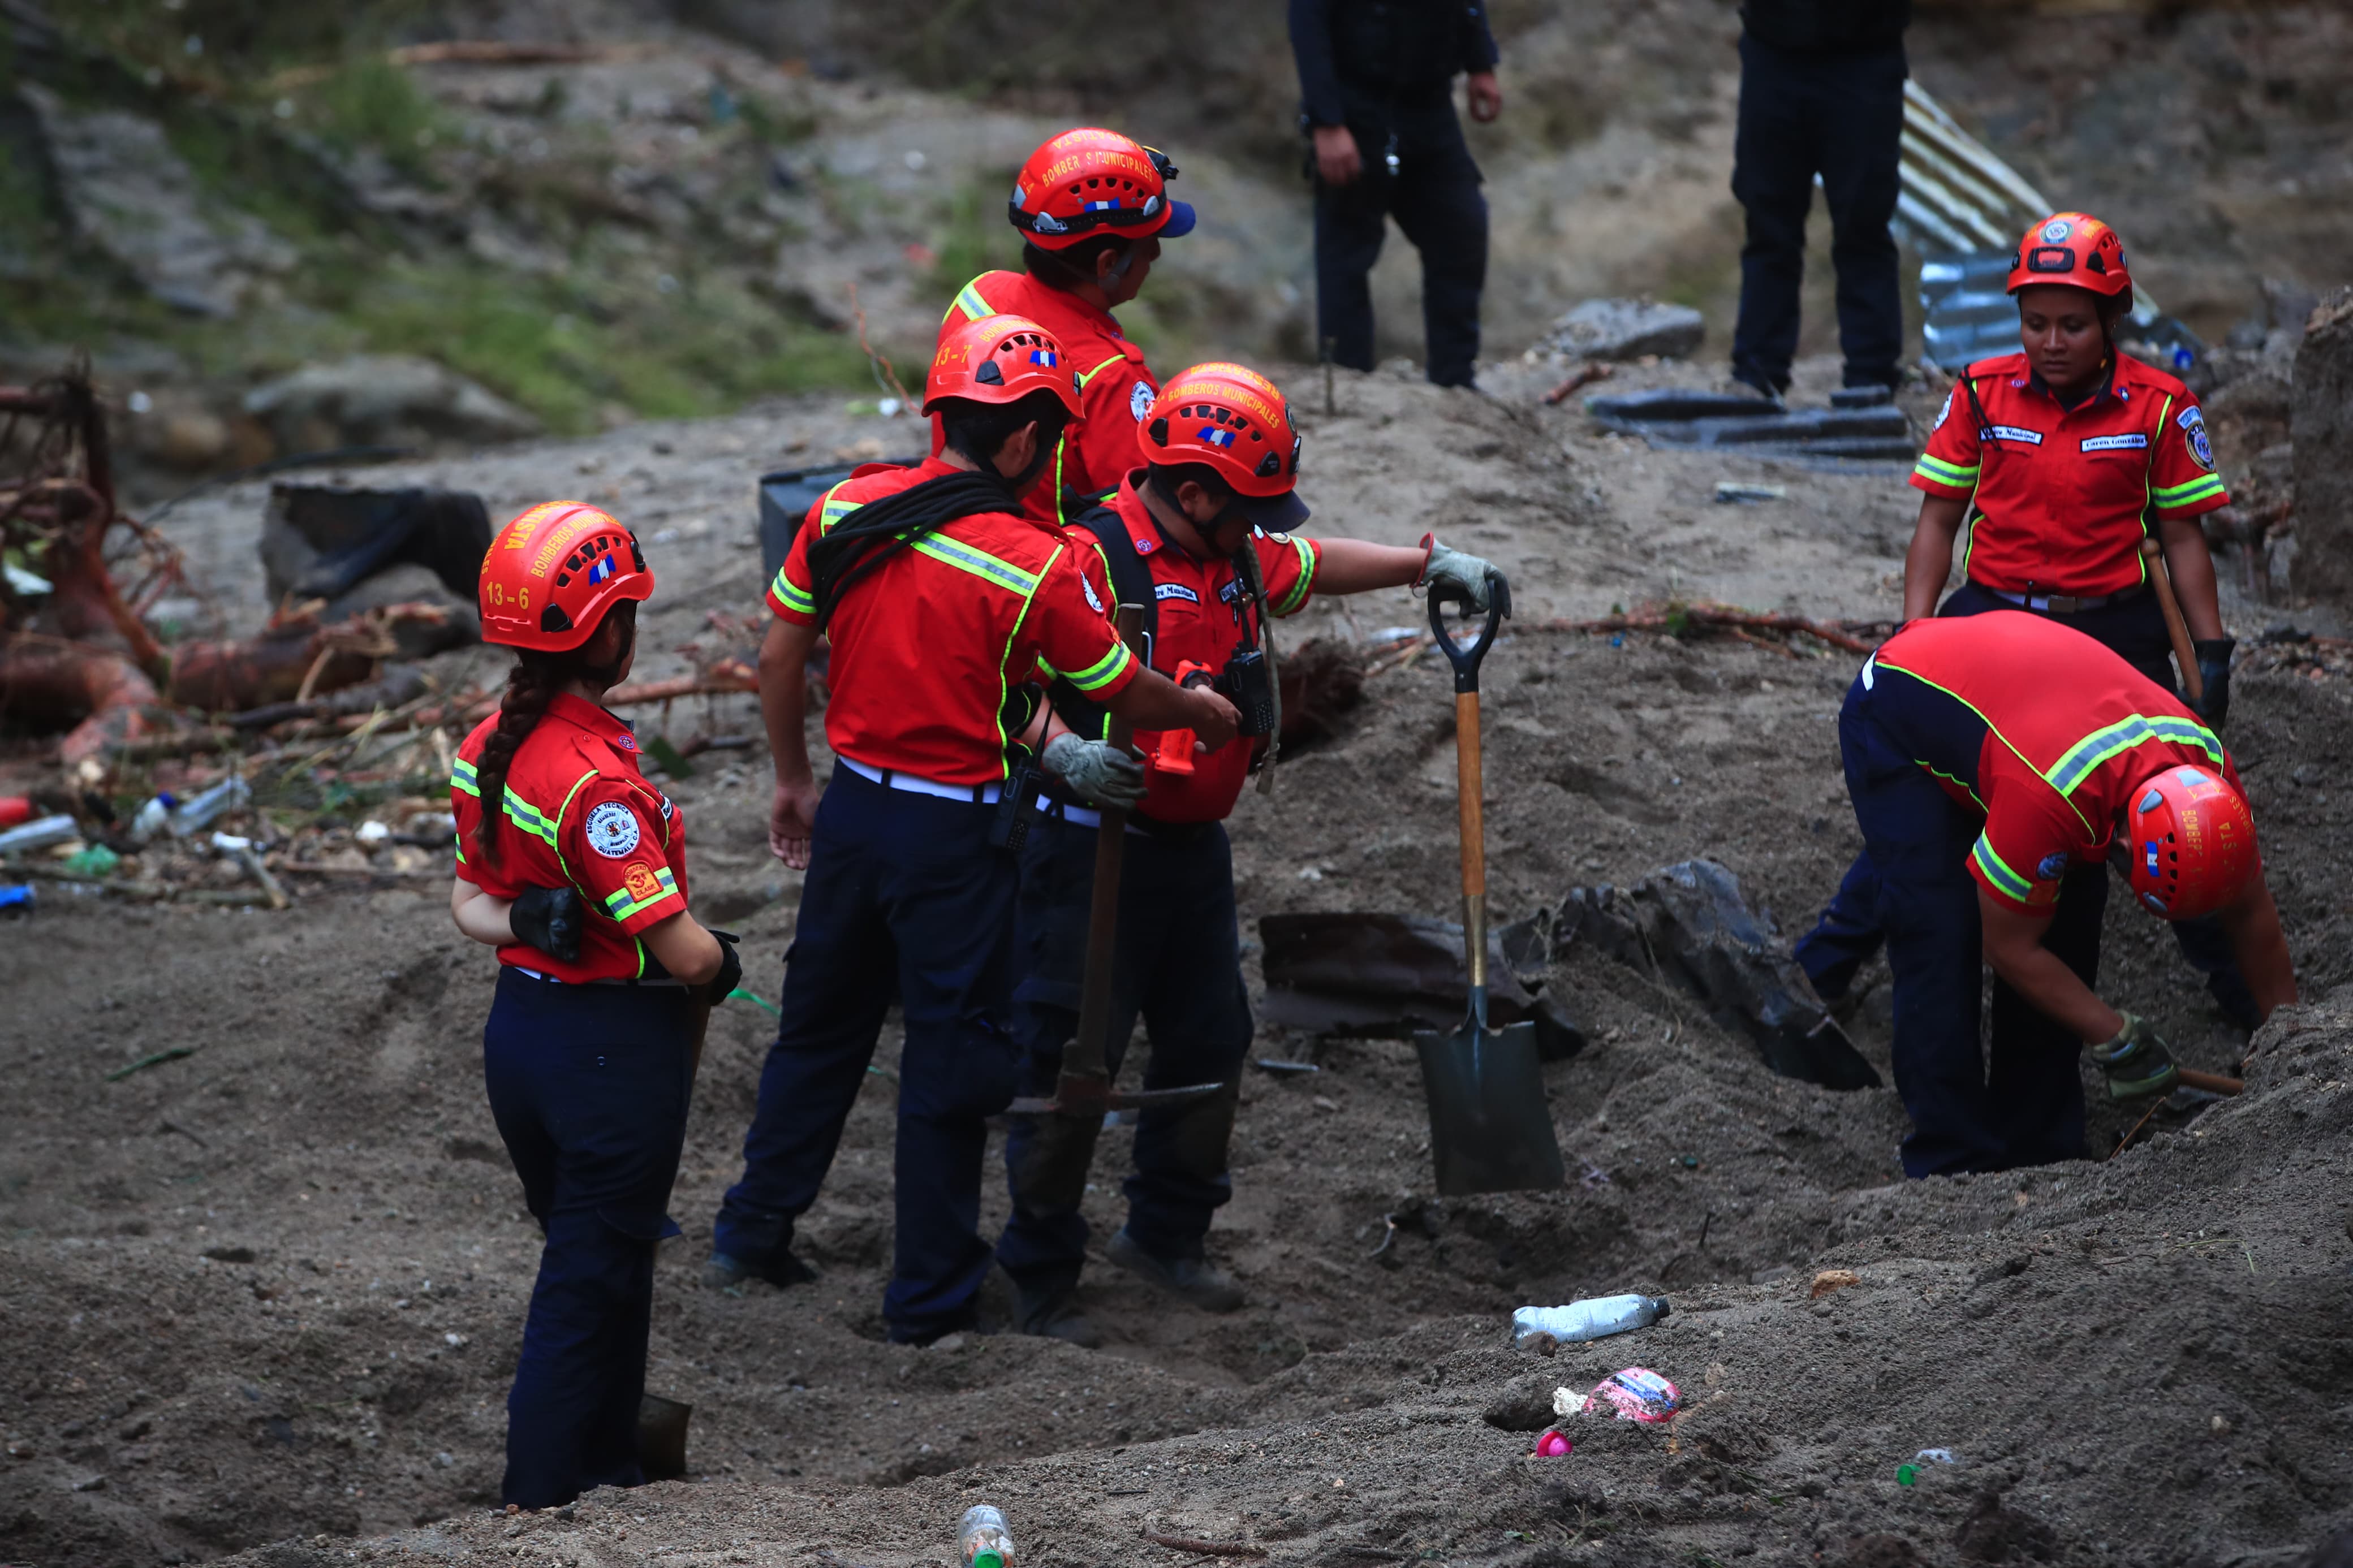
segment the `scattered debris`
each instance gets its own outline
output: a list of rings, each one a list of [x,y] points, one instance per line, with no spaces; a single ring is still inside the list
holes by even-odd
[[[1609,363],[1588,361],[1544,395],[1540,401],[1546,406],[1556,405],[1585,386],[1610,377],[1615,372],[1615,366]]]
[[[1753,504],[1787,500],[1787,487],[1758,483],[1720,480],[1714,487],[1713,499],[1718,504]]]
[[[1663,1424],[1672,1420],[1683,1405],[1678,1387],[1650,1368],[1631,1367],[1614,1373],[1595,1386],[1585,1408],[1598,1414],[1604,1405],[1613,1411],[1617,1419],[1650,1424]]]
[[[1820,1270],[1813,1276],[1809,1293],[1810,1300],[1818,1300],[1860,1283],[1859,1275],[1852,1270],[1833,1268]]]
[[[1539,1436],[1534,1451],[1539,1458],[1565,1458],[1572,1455],[1574,1445],[1565,1435],[1556,1430],[1549,1429]]]
[[[1641,437],[1653,447],[1736,451],[1762,455],[1910,461],[1919,450],[1904,411],[1893,404],[1791,410],[1749,393],[1714,392],[1668,387],[1587,399],[1587,414],[1605,430]]]
[[[1688,358],[1704,341],[1704,318],[1696,309],[1641,300],[1605,299],[1584,301],[1555,321],[1550,342],[1557,351],[1591,361],[1631,361],[1649,355]]]
[[[1671,1307],[1666,1299],[1635,1294],[1622,1294],[1609,1297],[1581,1300],[1566,1305],[1548,1308],[1531,1306],[1517,1309],[1513,1315],[1514,1344],[1527,1349],[1537,1338],[1549,1339],[1555,1345],[1595,1340],[1648,1327],[1668,1314]]]
[[[1462,926],[1425,917],[1374,913],[1299,913],[1263,916],[1260,922],[1267,990],[1259,1015],[1263,1023],[1339,1036],[1395,1037],[1423,1028],[1449,1028],[1460,1022],[1468,1002]],[[1535,1020],[1540,1054],[1547,1060],[1562,1060],[1584,1048],[1584,1034],[1554,1004],[1538,998],[1506,960],[1502,932],[1490,931],[1489,1016],[1499,1026]]]
[[[1656,631],[1684,639],[1716,631],[1785,653],[1794,651],[1788,642],[1769,642],[1757,633],[1800,634],[1846,652],[1867,653],[1876,645],[1863,634],[1883,636],[1892,629],[1892,622],[1830,622],[1790,615],[1747,611],[1711,602],[1674,603],[1590,620],[1552,620],[1537,624],[1540,629],[1586,634],[1620,634],[1630,631]]]

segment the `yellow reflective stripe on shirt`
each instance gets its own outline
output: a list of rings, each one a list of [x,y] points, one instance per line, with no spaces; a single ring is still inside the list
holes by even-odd
[[[1964,468],[1924,453],[1917,461],[1914,471],[1915,476],[1941,485],[1965,489],[1974,487],[1978,482],[1981,470],[1981,464]]]
[[[460,757],[454,761],[450,783],[452,788],[479,798],[480,793],[476,764]]]
[[[978,279],[976,278],[958,290],[946,315],[960,311],[967,321],[977,320],[998,312],[977,290]]]
[[[2149,742],[2167,742],[2195,746],[2206,752],[2219,770],[2224,760],[2224,751],[2210,730],[2191,720],[2167,715],[2151,717],[2135,714],[2091,733],[2070,748],[2043,776],[2063,796],[2070,795],[2099,765],[2124,751]]]
[[[1079,691],[1091,693],[1103,688],[1116,679],[1126,669],[1133,657],[1124,642],[1114,642],[1111,651],[1094,664],[1082,670],[1069,673],[1067,678]]]
[[[1293,535],[1288,542],[1299,559],[1299,574],[1293,587],[1271,609],[1276,616],[1286,616],[1296,612],[1306,601],[1312,592],[1314,580],[1320,560],[1320,553],[1311,542]]]
[[[1113,356],[1090,370],[1081,374],[1078,379],[1082,389],[1090,383],[1102,371],[1126,359],[1124,353]]]
[[[813,595],[802,589],[789,579],[786,567],[780,567],[771,585],[771,592],[776,600],[787,608],[804,614],[814,614],[817,606]]]
[[[865,502],[840,498],[839,493],[850,480],[843,480],[828,491],[822,501],[818,515],[818,530],[820,537],[828,533],[846,517],[862,506]]]
[[[1988,837],[1981,833],[1972,849],[1972,859],[1997,889],[2021,902],[2029,901],[2033,892],[2033,885],[2008,866],[1993,848]]]
[[[617,921],[623,921],[669,898],[676,896],[677,891],[672,872],[666,866],[656,870],[655,874],[660,884],[660,890],[642,900],[637,898],[625,888],[607,896],[605,900],[607,915]]]
[[[910,547],[934,559],[994,584],[1027,597],[1036,592],[1040,577],[968,544],[934,533],[910,542]]]
[[[2226,492],[2221,475],[2209,473],[2178,486],[2152,489],[2151,497],[2160,510],[2178,509]]]
[[[557,821],[550,818],[509,785],[503,792],[503,807],[506,816],[521,829],[541,839],[553,849],[557,847]]]

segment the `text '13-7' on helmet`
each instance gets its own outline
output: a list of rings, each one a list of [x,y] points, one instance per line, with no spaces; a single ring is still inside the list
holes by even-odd
[[[1080,128],[1056,134],[1037,149],[1021,168],[1008,206],[1008,218],[1029,242],[1048,250],[1062,250],[1093,235],[1108,232],[1134,237],[1176,237],[1192,231],[1197,216],[1189,204],[1170,200],[1166,186],[1179,172],[1166,153],[1104,128]]]
[[[1053,394],[1075,420],[1080,413],[1078,375],[1054,336],[1034,320],[1012,314],[997,314],[961,321],[941,335],[927,378],[923,410],[928,416],[944,398],[1007,405],[1039,391]]]
[[[2126,811],[2125,830],[2131,857],[2130,883],[2136,896],[2149,910],[2168,921],[2196,919],[2232,904],[2261,869],[2252,810],[2241,791],[2216,773],[2190,764],[2168,768],[2142,785]]]
[[[2119,237],[2105,223],[2084,213],[2056,213],[2027,232],[2014,255],[2007,291],[2013,294],[2024,288],[2039,284],[2079,287],[2107,298],[2131,295],[2133,285]]]
[[[1182,371],[1163,387],[1137,429],[1144,461],[1154,466],[1206,465],[1236,494],[1236,506],[1256,527],[1274,532],[1305,522],[1311,512],[1295,493],[1302,442],[1290,419],[1284,396],[1271,381],[1240,364],[1211,362]]]
[[[583,502],[561,500],[534,506],[510,521],[495,537],[484,559],[477,591],[485,642],[544,652],[566,652],[586,643],[615,604],[649,599],[655,581],[634,535],[605,511]]]

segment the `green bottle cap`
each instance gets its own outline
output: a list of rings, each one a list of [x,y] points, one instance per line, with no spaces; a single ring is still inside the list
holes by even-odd
[[[975,1553],[969,1568],[1006,1568],[1005,1558],[999,1552],[992,1549],[984,1549]]]
[[[1898,1467],[1895,1478],[1898,1485],[1906,1487],[1915,1486],[1918,1470],[1915,1465],[1906,1463]]]

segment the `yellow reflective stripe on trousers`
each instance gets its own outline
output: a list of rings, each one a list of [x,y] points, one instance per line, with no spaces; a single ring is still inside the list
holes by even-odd
[[[2168,742],[2195,746],[2205,752],[2218,769],[2221,766],[2225,754],[2211,731],[2191,720],[2165,715],[2151,717],[2136,714],[2093,732],[2073,745],[2043,776],[2063,796],[2071,795],[2100,764],[2124,751],[2148,742]]]
[[[1972,858],[1997,889],[2021,902],[2029,901],[2033,891],[2033,885],[2008,866],[1993,848],[1988,837],[1981,833],[1972,849]]]
[[[910,547],[930,557],[1027,598],[1035,593],[1041,577],[1032,574],[968,544],[934,533],[909,542]]]

